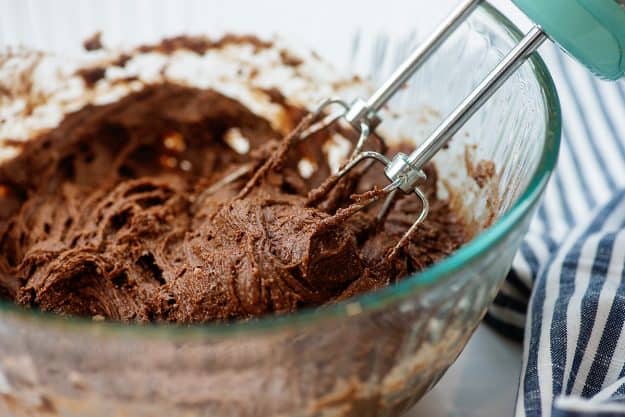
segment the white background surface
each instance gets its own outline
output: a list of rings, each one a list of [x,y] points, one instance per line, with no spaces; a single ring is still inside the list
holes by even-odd
[[[483,324],[476,332],[459,358],[433,390],[422,399],[406,417],[504,417],[513,415],[521,364],[521,345],[505,339]]]

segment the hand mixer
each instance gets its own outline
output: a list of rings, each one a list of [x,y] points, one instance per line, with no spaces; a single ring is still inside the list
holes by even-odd
[[[317,132],[340,120],[345,121],[359,133],[359,138],[347,163],[336,175],[328,179],[326,189],[363,161],[369,159],[383,164],[385,174],[390,182],[381,192],[371,193],[368,201],[357,203],[349,213],[357,211],[386,194],[386,200],[378,216],[381,221],[389,209],[397,192],[416,193],[422,202],[422,210],[419,216],[393,249],[389,256],[393,257],[405,243],[428,214],[429,206],[427,198],[419,188],[419,182],[426,178],[422,168],[498,89],[537,49],[549,37],[596,74],[607,79],[618,79],[625,73],[625,0],[514,0],[515,4],[536,23],[522,39],[469,95],[443,121],[410,155],[399,153],[390,159],[378,152],[362,150],[366,140],[382,121],[380,111],[393,96],[451,34],[484,0],[465,0],[444,21],[407,59],[368,100],[357,99],[350,103],[337,98],[325,99],[310,117],[308,127],[297,132],[300,139]],[[327,114],[330,107],[339,107],[340,111]]]

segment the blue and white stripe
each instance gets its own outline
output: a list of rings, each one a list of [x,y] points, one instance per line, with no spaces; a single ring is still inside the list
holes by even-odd
[[[524,357],[516,409],[516,417],[625,416],[625,266],[625,82],[611,83],[600,81],[550,44],[541,50],[557,85],[563,109],[563,138],[559,163],[508,278],[486,320],[507,335],[524,340]]]

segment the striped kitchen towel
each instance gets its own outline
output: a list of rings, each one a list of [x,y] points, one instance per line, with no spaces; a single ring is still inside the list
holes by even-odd
[[[524,340],[523,364],[516,407],[516,417],[625,416],[625,82],[601,82],[554,46],[547,45],[540,51],[551,71],[560,95],[563,114],[563,138],[558,167],[552,178],[526,239],[516,258],[508,279],[487,317],[487,322],[508,335]]]

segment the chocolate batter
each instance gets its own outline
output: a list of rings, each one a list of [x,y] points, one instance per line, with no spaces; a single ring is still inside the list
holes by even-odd
[[[361,177],[349,177],[312,206],[307,195],[330,174],[321,149],[329,134],[324,133],[289,147],[271,126],[239,103],[216,92],[169,84],[150,86],[115,103],[88,107],[67,116],[57,128],[27,143],[19,157],[0,166],[0,297],[61,314],[84,315],[139,322],[164,321],[185,323],[244,319],[271,313],[287,313],[303,307],[322,305],[385,286],[450,254],[469,237],[460,221],[443,201],[436,199],[436,171],[428,166],[429,181],[424,187],[432,202],[431,214],[396,260],[386,262],[384,257],[417,216],[421,206],[415,195],[399,198],[382,227],[375,223],[375,208],[343,219],[339,208],[351,205],[351,195],[387,183],[378,167]],[[249,141],[250,152],[240,153],[229,146],[225,138],[234,127]],[[296,164],[304,157],[320,165],[307,180],[300,175]],[[290,109],[294,125],[305,115],[300,109]],[[275,158],[283,150],[285,158]]]

